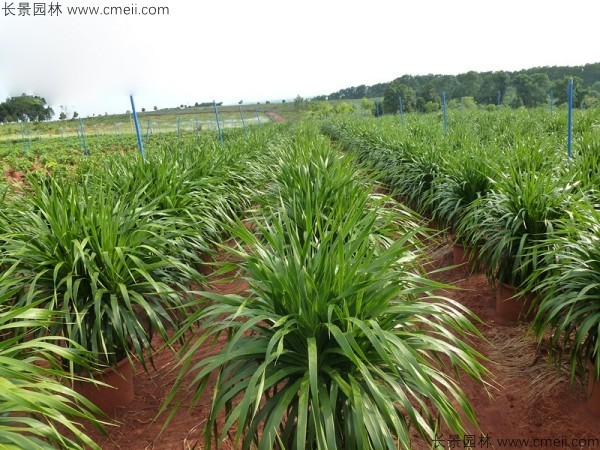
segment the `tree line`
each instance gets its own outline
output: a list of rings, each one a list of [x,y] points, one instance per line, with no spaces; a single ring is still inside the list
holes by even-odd
[[[573,79],[574,87],[574,107],[589,107],[600,103],[600,63],[574,67],[564,66],[534,68],[513,72],[500,71],[492,72],[481,72],[471,71],[457,75],[404,75],[388,83],[381,83],[370,86],[364,85],[342,89],[327,96],[318,96],[312,100],[331,100],[373,98],[384,97],[382,108],[384,113],[396,113],[399,109],[399,96],[402,100],[403,110],[407,112],[415,111],[428,112],[439,110],[442,102],[441,93],[445,93],[447,101],[456,103],[461,102],[466,107],[478,105],[495,105],[500,104],[512,107],[534,107],[548,104],[551,94],[555,104],[565,103],[567,99],[567,87],[569,79]]]

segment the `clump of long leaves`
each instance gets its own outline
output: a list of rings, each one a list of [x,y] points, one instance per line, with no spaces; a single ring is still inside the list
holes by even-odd
[[[262,201],[269,212],[271,205],[279,203],[285,213],[297,226],[300,239],[311,237],[311,233],[324,233],[330,231],[330,227],[345,222],[358,211],[368,215],[377,209],[377,219],[372,230],[377,240],[386,239],[389,244],[397,231],[397,221],[402,214],[405,221],[417,221],[416,217],[408,209],[394,210],[385,208],[385,203],[390,200],[385,196],[378,194],[367,194],[376,182],[368,174],[356,172],[356,162],[353,156],[333,151],[324,137],[305,131],[291,136],[278,144],[285,150],[276,154],[278,158],[274,175],[275,185]],[[323,216],[329,220],[323,221]],[[315,226],[322,227],[315,230]]]
[[[100,413],[91,403],[61,382],[65,377],[61,364],[65,361],[81,366],[86,366],[88,356],[78,348],[68,348],[55,338],[32,338],[33,330],[48,327],[56,317],[52,312],[38,307],[40,302],[20,307],[11,306],[12,300],[21,290],[24,279],[15,276],[15,265],[0,273],[0,447],[10,449],[49,449],[62,448],[67,449],[100,448],[84,432],[78,421],[86,421],[102,430],[102,424],[92,413]]]
[[[497,177],[488,195],[475,200],[467,209],[458,226],[458,232],[469,245],[480,246],[479,256],[485,263],[486,273],[493,285],[496,279],[519,288],[544,261],[539,245],[552,235],[555,221],[566,215],[572,202],[576,201],[578,190],[562,176],[545,171],[538,171],[530,167],[524,166],[521,160],[514,164],[509,164]]]
[[[143,208],[122,200],[115,193],[84,184],[63,183],[59,180],[49,179],[48,183],[37,187],[32,195],[23,199],[20,206],[14,205],[12,216],[18,215],[18,219],[12,223],[12,230],[4,236],[4,251],[7,261],[14,263],[18,274],[28,279],[24,294],[16,298],[15,305],[21,305],[42,302],[40,306],[49,310],[61,312],[60,320],[49,326],[51,335],[68,337],[96,355],[101,362],[113,364],[120,358],[134,354],[144,362],[151,345],[150,327],[166,339],[168,326],[178,328],[171,310],[182,308],[190,280],[197,280],[197,273],[176,254],[175,249],[185,252],[181,234],[170,216],[158,217],[155,208]]]
[[[176,227],[183,233],[187,250],[194,250],[198,255],[208,252],[212,244],[223,237],[224,229],[223,225],[235,218],[249,203],[248,189],[243,189],[247,182],[231,152],[225,152],[219,148],[215,148],[213,143],[204,143],[204,145],[192,148],[184,146],[164,145],[153,150],[145,161],[135,155],[122,155],[109,159],[105,164],[104,172],[94,183],[104,185],[133,207],[154,208],[160,216],[168,215],[181,220],[171,225]],[[221,155],[229,155],[228,159]]]
[[[457,157],[447,159],[448,165],[445,169],[443,174],[436,179],[430,195],[427,201],[428,209],[432,212],[432,216],[441,225],[448,228],[450,232],[454,233],[468,206],[477,199],[486,195],[490,188],[494,170],[490,160],[484,151],[469,150],[461,152]]]
[[[249,296],[204,294],[215,302],[190,316],[189,327],[201,323],[201,331],[182,351],[182,368],[169,402],[191,376],[192,404],[198,403],[212,373],[217,375],[210,414],[205,425],[205,446],[210,447],[214,439],[218,444],[235,428],[235,446],[240,448],[339,449],[381,449],[410,448],[411,426],[427,439],[434,440],[440,421],[459,433],[464,417],[475,422],[474,412],[454,377],[445,370],[450,366],[478,380],[486,372],[479,361],[480,355],[460,339],[480,335],[469,319],[472,315],[453,301],[433,297],[431,291],[440,286],[420,276],[416,234],[424,231],[398,214],[396,241],[389,240],[380,233],[381,217],[391,215],[375,205],[365,209],[365,198],[370,197],[362,184],[354,184],[354,195],[336,196],[340,206],[320,208],[318,203],[307,203],[302,221],[289,205],[290,198],[281,198],[259,222],[255,235],[239,224],[236,233],[241,243],[235,252],[242,258],[250,289]],[[199,348],[224,333],[230,338],[220,352],[195,363]],[[324,183],[331,166],[320,166],[322,171],[302,165],[307,172],[313,170],[314,186]],[[299,184],[296,197],[310,199],[312,184]],[[226,417],[222,430],[217,430],[217,418],[224,412]]]
[[[575,151],[572,164],[569,167],[571,171],[573,179],[580,182],[581,189],[585,191],[588,196],[591,197],[596,204],[600,204],[600,132],[596,131],[590,131],[582,136],[578,146]]]
[[[530,281],[540,296],[538,310],[533,322],[533,328],[539,340],[549,339],[549,344],[557,356],[556,361],[561,368],[565,358],[569,362],[572,379],[578,373],[583,373],[589,360],[593,362],[595,378],[600,380],[600,212],[591,205],[581,201],[573,211],[573,217],[564,219],[558,224],[556,233],[546,241],[540,249],[541,255],[549,262],[532,275]]]

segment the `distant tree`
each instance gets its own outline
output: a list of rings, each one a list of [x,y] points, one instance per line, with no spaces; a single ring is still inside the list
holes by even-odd
[[[577,107],[581,106],[588,91],[583,86],[583,80],[578,77],[572,77],[566,76],[559,80],[555,80],[552,84],[552,89],[556,103],[567,103],[568,99],[568,84],[570,79],[573,78],[573,106]]]
[[[237,103],[240,105],[244,104],[243,103],[243,100],[241,100]]]
[[[505,96],[510,82],[510,78],[509,74],[503,71],[495,72],[483,78],[481,87],[477,99],[480,104],[497,104],[499,92],[500,94],[501,103]]]
[[[441,105],[441,93],[437,91],[435,85],[430,81],[423,86],[418,93],[416,105],[418,110],[424,112],[432,112],[440,109]]]
[[[144,107],[140,110],[143,112],[147,111],[146,110]]]
[[[590,89],[585,97],[584,96],[583,103],[583,107],[587,108],[592,107],[594,107],[600,104],[600,92],[592,89]]]
[[[79,117],[79,115],[75,110],[72,117],[74,119]]]
[[[454,97],[458,97],[455,93],[460,87],[459,83],[456,76],[450,75],[436,75],[432,80],[433,85],[434,83],[435,88],[439,95],[445,92],[447,100]]]
[[[4,102],[0,104],[0,122],[17,121],[42,121],[51,119],[54,114],[53,109],[47,106],[45,98],[23,94],[21,96],[15,97],[10,97]]]
[[[453,96],[458,98],[469,97],[475,98],[479,92],[481,84],[481,77],[479,73],[474,71],[470,71],[464,74],[457,75],[456,78],[458,85],[453,94]]]
[[[286,102],[285,98],[284,100],[283,98],[282,103],[285,104]]]
[[[518,106],[535,107],[544,104],[547,100],[547,93],[550,82],[546,74],[537,74],[540,76],[532,76],[524,74],[520,74],[513,79],[512,83],[516,91],[517,102],[518,103],[512,106]]]
[[[154,106],[153,109],[155,111],[159,110],[158,109],[157,106]]]
[[[399,98],[402,98],[402,107],[404,112],[411,112],[415,110],[417,101],[416,93],[413,89],[402,83],[398,78],[388,85],[384,93],[383,106],[383,114],[393,114],[399,112]]]
[[[60,121],[61,120],[65,120],[67,117],[66,113],[63,111],[62,111],[59,116]]]

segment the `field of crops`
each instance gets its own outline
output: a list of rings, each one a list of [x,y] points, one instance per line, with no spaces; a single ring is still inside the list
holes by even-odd
[[[502,327],[532,331],[532,342],[544,347],[551,378],[567,372],[568,383],[600,375],[600,109],[575,112],[573,157],[566,156],[566,111],[500,109],[496,111],[451,111],[446,130],[440,114],[415,114],[378,118],[338,117],[317,122],[266,124],[225,130],[223,144],[214,130],[147,134],[145,163],[132,136],[88,135],[89,155],[84,157],[78,137],[43,139],[24,149],[24,142],[8,141],[0,145],[3,173],[0,227],[0,447],[11,448],[149,448],[203,448],[223,444],[225,448],[366,449],[435,447],[440,435],[467,437],[479,417],[472,386],[493,394],[497,364],[481,354],[490,324],[477,318],[446,285],[459,270],[464,279],[481,269],[492,293],[507,284],[520,296],[532,291],[535,299]],[[136,404],[146,402],[152,419],[158,415],[153,435],[122,440],[130,426],[127,401],[104,417],[80,387],[123,360],[142,376],[166,387],[160,402],[148,392],[135,391]],[[448,239],[465,248],[471,264],[441,272],[433,270],[436,251]],[[576,430],[578,438],[594,438],[598,418]],[[188,432],[177,437],[172,434],[187,407]],[[174,440],[160,443],[159,431]]]

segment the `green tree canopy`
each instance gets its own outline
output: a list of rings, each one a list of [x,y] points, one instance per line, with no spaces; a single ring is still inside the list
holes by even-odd
[[[29,121],[42,121],[51,119],[55,112],[46,104],[46,100],[42,97],[23,94],[20,96],[7,98],[5,102],[0,103],[0,122]]]
[[[497,104],[498,98],[498,93],[500,93],[501,102],[504,98],[510,83],[510,75],[502,70],[488,75],[483,78],[479,94],[477,99],[480,104]]]
[[[475,98],[479,92],[481,84],[481,77],[479,73],[474,71],[470,71],[466,73],[458,75],[456,77],[458,85],[454,91],[454,97],[459,98],[466,97],[470,97]]]
[[[513,79],[512,83],[516,90],[517,98],[521,105],[528,107],[534,107],[542,105],[547,102],[547,93],[550,86],[550,82],[546,74],[541,74],[531,75],[520,74]]]
[[[433,82],[430,81],[422,87],[418,93],[417,102],[417,110],[425,112],[431,112],[440,109],[441,105],[441,92],[438,92]]]
[[[402,98],[403,112],[411,112],[415,110],[416,106],[417,98],[415,90],[400,81],[400,79],[396,79],[388,85],[384,93],[383,106],[383,114],[393,114],[399,112],[399,98]]]
[[[566,76],[559,80],[555,80],[552,84],[552,88],[555,100],[558,103],[566,103],[568,100],[568,84],[570,79],[573,79],[573,107],[579,107],[587,94],[587,90],[583,86],[583,80],[578,77],[572,77]]]
[[[356,87],[346,88],[328,95],[314,97],[313,100],[353,99],[385,97],[385,92],[391,83],[402,84],[415,91],[417,98],[416,111],[434,111],[439,109],[441,95],[444,91],[449,105],[458,105],[462,98],[474,98],[479,105],[497,105],[499,91],[502,104],[514,106],[541,106],[552,88],[559,94],[558,101],[566,101],[566,85],[564,80],[574,77],[581,79],[580,85],[576,86],[574,107],[583,107],[590,106],[590,102],[597,98],[593,91],[600,93],[600,62],[582,66],[564,67],[540,67],[510,72],[501,71],[493,72],[481,72],[471,71],[457,75],[430,74],[424,75],[403,75],[388,83],[381,83],[370,86],[361,85]],[[389,107],[396,108],[394,101],[383,108],[387,112],[395,112]]]

